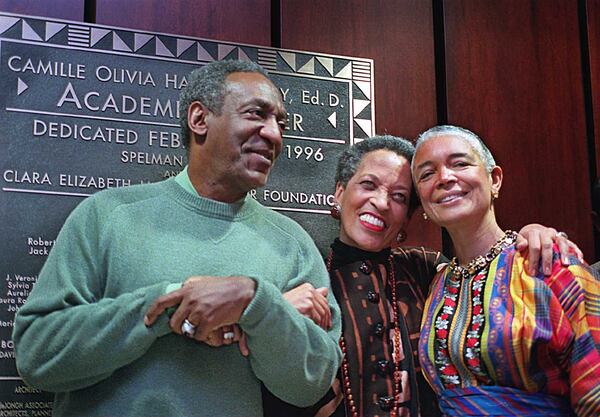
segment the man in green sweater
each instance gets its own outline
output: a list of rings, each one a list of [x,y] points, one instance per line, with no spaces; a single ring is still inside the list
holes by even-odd
[[[299,407],[316,402],[330,387],[341,360],[339,310],[333,297],[329,297],[332,324],[328,332],[294,309],[281,294],[306,282],[313,288],[330,286],[322,259],[308,234],[293,221],[262,206],[247,192],[264,185],[281,148],[286,115],[280,93],[257,64],[238,61],[215,62],[193,72],[181,97],[182,131],[189,151],[189,165],[176,177],[159,183],[104,190],[83,201],[68,217],[26,303],[17,313],[13,334],[18,371],[29,385],[55,393],[54,416],[228,416],[262,416],[261,381],[276,396]],[[240,328],[245,334],[249,355],[245,357],[232,342]],[[215,335],[221,335],[221,347],[210,346]]]

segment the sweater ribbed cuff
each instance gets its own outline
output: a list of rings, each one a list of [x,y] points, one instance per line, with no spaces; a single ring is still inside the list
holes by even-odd
[[[279,290],[272,284],[268,282],[257,280],[256,278],[250,277],[252,279],[256,282],[256,289],[254,297],[242,314],[239,323],[243,328],[245,326],[252,327],[256,326],[265,316],[271,308],[274,298],[281,295],[280,294]]]
[[[144,295],[146,299],[146,309],[149,309],[151,305],[155,302],[157,298],[169,292],[168,289],[172,286],[176,286],[175,290],[180,287],[182,283],[172,283],[165,285],[165,283],[159,283],[147,288]],[[169,320],[171,315],[168,310],[160,315],[152,326],[146,327],[157,337],[161,337],[171,333],[172,331],[169,325]]]

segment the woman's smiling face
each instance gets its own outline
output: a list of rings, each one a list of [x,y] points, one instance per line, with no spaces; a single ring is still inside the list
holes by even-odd
[[[424,142],[418,149],[414,158],[414,168],[413,172],[416,186],[423,208],[433,222],[441,226],[446,227],[459,226],[473,220],[492,213],[492,193],[499,191],[502,178],[500,167],[494,167],[490,174],[486,169],[485,165],[473,147],[462,137],[448,134],[431,138]]]
[[[335,194],[336,199],[342,208],[341,215],[340,240],[348,245],[369,251],[379,251],[391,246],[400,230],[405,226],[408,220],[408,212],[412,181],[410,173],[410,164],[407,159],[391,151],[382,149],[367,153],[362,159],[355,173],[345,187],[338,183]]]

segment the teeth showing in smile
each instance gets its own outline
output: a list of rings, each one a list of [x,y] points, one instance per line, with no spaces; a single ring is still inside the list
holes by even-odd
[[[363,214],[359,216],[360,220],[380,228],[384,228],[385,227],[385,223],[380,219],[373,216],[369,214]]]
[[[462,197],[462,194],[453,194],[445,197],[440,200],[439,203],[446,203]]]

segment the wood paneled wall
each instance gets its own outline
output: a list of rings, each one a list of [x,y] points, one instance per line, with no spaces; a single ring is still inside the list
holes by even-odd
[[[539,222],[563,230],[576,240],[590,259],[594,257],[591,217],[591,199],[589,189],[589,161],[587,144],[585,103],[583,89],[577,1],[539,1],[510,0],[482,3],[466,0],[444,1],[445,56],[447,107],[448,122],[466,127],[478,133],[490,147],[498,162],[504,169],[504,182],[496,209],[501,226],[514,229],[531,222]]]
[[[271,42],[271,0],[207,0],[197,1],[187,0],[175,1],[153,0],[96,0],[96,23],[101,24],[138,29],[156,32],[161,32],[250,44],[270,46]]]
[[[444,120],[472,129],[488,143],[505,172],[505,181],[497,210],[502,227],[517,228],[528,222],[541,222],[565,231],[578,242],[590,261],[596,260],[590,216],[590,175],[600,171],[600,156],[591,154],[600,147],[600,5],[597,0],[507,0],[483,3],[471,0],[331,0],[321,1],[283,0],[204,0],[200,1],[174,0],[167,2],[160,0],[56,0],[49,2],[30,0],[0,0],[0,11],[82,20],[87,5],[87,16],[96,16],[94,23],[253,44],[371,58],[375,61],[376,128],[378,133],[387,133],[413,138],[418,132]],[[409,243],[441,247],[440,230],[416,216],[409,229]],[[593,105],[586,109],[585,92],[589,93]],[[589,59],[589,78],[585,78],[585,61]],[[588,15],[579,26],[582,7]],[[439,36],[434,43],[434,30]],[[595,129],[589,130],[591,120]]]
[[[54,0],[50,1],[32,0],[0,0],[0,11],[5,12],[30,15],[77,21],[84,21],[84,0]]]
[[[595,140],[594,144],[595,152],[596,177],[600,177],[600,1],[596,0],[586,0],[586,25],[588,40],[590,75],[590,85],[593,109],[592,107],[594,117],[592,119],[594,127],[594,134]]]

